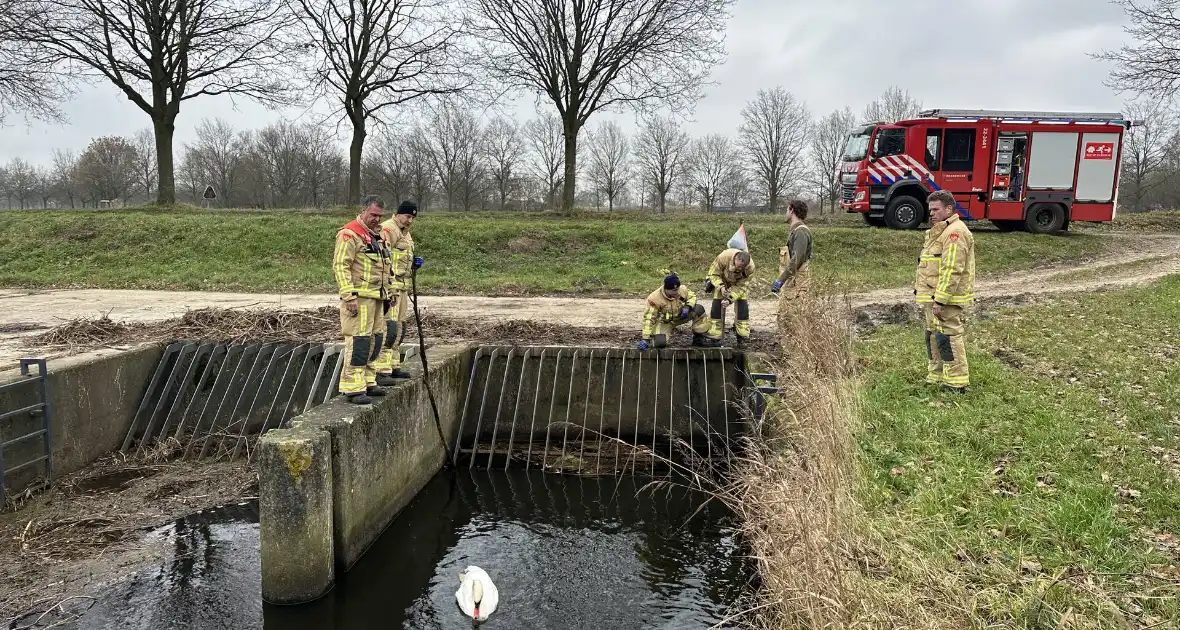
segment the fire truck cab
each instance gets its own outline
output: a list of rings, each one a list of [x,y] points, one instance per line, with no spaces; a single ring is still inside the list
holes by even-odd
[[[920,112],[918,118],[889,123],[872,123],[852,132],[847,139],[840,175],[842,207],[848,212],[860,212],[867,224],[898,229],[915,229],[928,220],[927,195],[938,189],[953,193],[960,216],[969,221],[987,219],[1004,231],[1023,229],[1038,233],[1056,233],[1067,229],[1071,221],[1108,222],[1115,218],[1123,133],[1135,123],[1118,113],[1089,113],[935,109]]]

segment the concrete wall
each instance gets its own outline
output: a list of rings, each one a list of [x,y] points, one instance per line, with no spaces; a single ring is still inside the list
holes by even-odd
[[[52,461],[54,478],[79,470],[103,455],[120,447],[163,350],[163,345],[151,344],[128,351],[102,356],[69,357],[50,361],[47,389],[50,409]],[[0,390],[0,411],[13,410],[34,404],[39,400],[36,381],[30,381],[16,387]],[[41,428],[41,418],[27,415],[0,421],[0,443]],[[5,466],[10,467],[41,455],[43,446],[39,440],[31,440],[5,449]],[[6,480],[9,492],[17,492],[39,479],[39,466],[16,472]],[[5,372],[0,382],[12,382],[20,379],[18,372]]]
[[[272,430],[259,441],[261,539],[283,542],[296,534],[290,545],[294,549],[315,549],[324,501],[329,500],[332,517],[332,555],[337,573],[348,570],[380,535],[399,512],[443,466],[445,455],[417,360],[404,365],[415,377],[387,390],[388,395],[369,406],[357,407],[338,397],[291,420],[290,429]],[[450,443],[457,430],[472,352],[467,346],[444,346],[429,349],[430,382],[437,405],[442,431]],[[314,579],[305,576],[303,586],[267,577],[281,575],[264,567],[289,562],[288,544],[263,543],[263,596],[267,601],[289,603],[308,600],[324,578],[322,572]],[[288,491],[299,483],[291,480],[293,472],[316,468],[315,464],[287,466],[291,453],[317,452],[308,431],[328,433],[331,447],[331,492],[328,500],[316,482],[308,483],[300,493]],[[310,519],[304,524],[292,523],[302,518]],[[285,489],[269,493],[268,488]],[[321,549],[315,557],[323,558]]]
[[[484,347],[478,350],[460,434],[462,446],[469,446],[478,438],[480,443],[508,440],[510,434],[518,442],[563,436],[578,438],[581,428],[626,440],[641,437],[675,435],[680,437],[739,434],[742,430],[741,417],[732,404],[746,380],[744,355],[726,349],[645,351],[596,348],[543,348],[521,349]]]

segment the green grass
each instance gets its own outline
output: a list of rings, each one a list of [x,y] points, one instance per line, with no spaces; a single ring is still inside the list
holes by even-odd
[[[0,233],[0,287],[27,287],[326,292],[335,290],[328,267],[335,231],[352,216],[351,212],[254,213],[179,209],[170,211],[3,212],[4,229]],[[738,225],[738,217],[706,215],[606,214],[469,214],[425,212],[415,225],[415,238],[425,262],[419,286],[430,291],[469,294],[529,294],[566,293],[642,295],[658,285],[663,268],[672,268],[695,286]],[[849,290],[906,286],[911,280],[923,233],[824,225],[817,220],[813,264],[817,281],[836,280]],[[1104,248],[1105,237],[1092,235],[1053,237],[987,232],[978,234],[978,274],[994,274],[1092,255]],[[760,269],[755,295],[764,293],[777,273],[777,251],[786,238],[785,220],[778,216],[747,216],[751,251]]]
[[[1060,628],[1171,627],[1180,619],[1180,441],[1180,365],[1176,360],[1180,342],[1180,277],[1171,277],[1149,288],[1061,299],[1050,305],[1002,312],[968,330],[973,392],[961,398],[936,394],[921,383],[925,370],[921,332],[916,326],[882,328],[858,344],[867,374],[863,394],[866,422],[858,438],[866,470],[861,500],[895,549],[915,550],[910,560],[933,569],[942,585],[962,590],[980,627]],[[1057,625],[1070,608],[1075,625]]]

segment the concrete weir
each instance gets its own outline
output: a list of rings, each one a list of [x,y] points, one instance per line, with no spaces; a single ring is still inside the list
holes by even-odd
[[[507,467],[517,446],[539,451],[562,448],[592,434],[655,449],[656,437],[685,439],[701,456],[729,448],[728,439],[746,431],[736,401],[748,383],[744,355],[726,350],[664,350],[641,353],[635,350],[540,347],[532,348],[437,346],[428,351],[430,374],[426,376],[438,408],[437,424],[417,360],[407,365],[415,377],[388,390],[388,395],[369,406],[355,407],[339,396],[291,420],[287,428],[270,430],[258,442],[260,526],[263,600],[277,604],[297,604],[317,599],[331,589],[337,576],[352,567],[406,505],[445,464],[448,448],[456,457],[478,455],[481,445],[506,455],[499,464]]]

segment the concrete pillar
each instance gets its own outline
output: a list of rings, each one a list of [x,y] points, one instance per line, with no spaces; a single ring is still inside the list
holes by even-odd
[[[333,534],[333,485],[331,439],[328,432],[309,427],[270,431],[259,440],[258,451],[262,593],[264,601],[274,604],[298,604],[315,600],[332,589],[335,578],[335,564]]]

